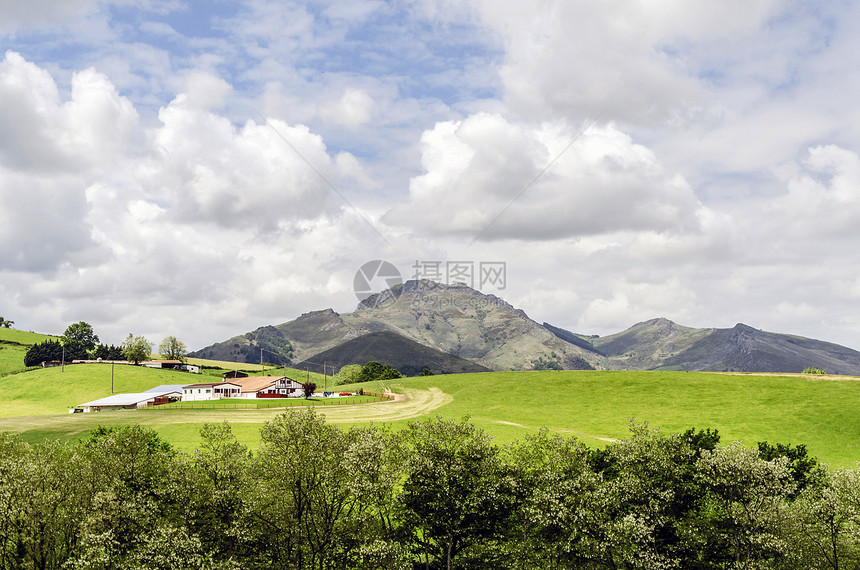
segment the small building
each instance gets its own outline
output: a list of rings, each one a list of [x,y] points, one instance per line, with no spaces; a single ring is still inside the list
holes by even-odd
[[[303,384],[287,377],[281,377],[276,379],[272,385],[257,392],[256,397],[261,398],[304,397]]]
[[[141,365],[148,368],[163,369],[173,369],[178,370],[182,368],[183,364],[180,360],[153,360],[149,361],[141,362]]]
[[[222,378],[228,379],[243,378],[247,378],[249,374],[236,370],[235,371],[231,371],[224,374]]]
[[[182,387],[182,401],[197,401],[212,400],[231,397],[240,397],[241,391],[241,386],[231,382],[211,382],[186,385]]]
[[[163,390],[161,391],[150,391],[142,393],[132,393],[116,394],[89,402],[80,405],[76,407],[82,409],[84,413],[113,410],[138,409],[179,400],[182,395],[182,390]]]

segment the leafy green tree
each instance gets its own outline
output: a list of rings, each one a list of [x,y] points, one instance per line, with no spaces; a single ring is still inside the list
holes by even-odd
[[[559,361],[558,355],[553,351],[550,356],[541,355],[536,359],[531,361],[535,370],[563,370],[563,366]]]
[[[77,457],[71,447],[52,441],[41,444],[27,445],[4,433],[0,438],[0,569],[37,568],[58,568],[73,554],[78,538],[78,522],[89,508],[77,485],[80,480]]]
[[[151,343],[144,336],[135,336],[130,333],[122,343],[122,351],[126,359],[138,365],[142,361],[149,359],[153,348]]]
[[[187,353],[188,352],[185,343],[173,336],[169,336],[164,338],[159,348],[159,352],[164,359],[169,360],[178,360],[184,363],[186,361]]]
[[[363,366],[355,382],[366,382],[401,378],[402,374],[398,371],[390,366],[374,361],[370,361]]]
[[[10,328],[14,323],[14,321],[5,319],[6,318],[0,317],[0,326],[7,328]]]
[[[789,463],[789,469],[791,477],[796,486],[795,492],[791,494],[792,499],[801,491],[809,485],[815,485],[820,483],[824,475],[824,470],[815,458],[809,455],[805,445],[792,446],[791,444],[783,444],[779,443],[772,445],[766,442],[758,442],[759,457],[766,461],[770,461],[780,457],[786,458]]]
[[[256,543],[255,550],[259,567],[300,568],[368,567],[355,564],[368,524],[376,525],[377,518],[367,515],[372,500],[359,496],[377,481],[388,480],[390,485],[396,477],[384,477],[377,467],[384,461],[373,456],[384,447],[380,445],[361,445],[357,440],[361,431],[344,431],[326,422],[312,407],[304,410],[287,412],[266,423],[261,432],[261,443],[252,470],[251,488],[254,492],[248,496],[249,534]]]
[[[842,468],[832,472],[823,472],[824,481],[818,485],[807,486],[789,506],[789,516],[784,519],[786,524],[782,533],[794,546],[793,568],[823,569],[860,568],[860,471]]]
[[[514,512],[507,530],[512,568],[580,568],[600,559],[603,548],[592,530],[597,528],[603,506],[599,494],[602,478],[590,468],[588,449],[575,439],[551,434],[543,427],[536,435],[526,435],[525,441],[506,448],[506,463],[512,467],[516,500]]]
[[[506,470],[497,447],[493,445],[489,436],[464,419],[459,423],[438,417],[431,420],[410,422],[402,437],[409,450],[406,459],[406,474],[400,499],[405,524],[412,534],[411,541],[417,544],[424,567],[468,567],[470,561],[481,560],[488,567],[500,565],[499,553],[492,550],[491,545],[502,537],[514,502],[513,490],[504,474]]]
[[[187,523],[191,531],[200,538],[208,551],[216,552],[227,558],[242,554],[245,544],[242,538],[242,518],[246,503],[244,493],[236,492],[248,485],[252,456],[247,447],[238,442],[229,423],[225,422],[218,424],[206,423],[201,430],[202,443],[190,456],[191,467],[196,474],[196,484],[188,499],[189,503]]]
[[[92,326],[84,321],[81,321],[68,326],[62,337],[63,344],[67,346],[72,345],[82,346],[86,352],[92,351],[99,343],[99,338],[95,333]]]
[[[146,549],[148,539],[174,520],[182,520],[188,501],[176,479],[183,474],[177,459],[177,454],[154,430],[140,426],[108,427],[100,427],[92,431],[90,437],[81,444],[79,449],[85,468],[76,484],[80,492],[88,496],[86,514],[80,522],[81,551],[77,558],[80,568],[133,568],[135,558],[141,549]]]
[[[662,567],[695,567],[691,562],[699,558],[700,546],[687,540],[685,529],[695,522],[704,499],[695,479],[695,465],[701,451],[691,444],[690,433],[665,435],[642,424],[631,423],[631,437],[608,446],[605,456],[601,457],[602,471],[605,481],[600,490],[604,506],[597,521],[589,530],[604,549],[603,563],[611,567],[635,568]]]
[[[334,385],[339,385],[350,384],[358,382],[358,376],[362,369],[362,366],[357,364],[350,364],[342,367],[334,377]]]
[[[790,554],[792,546],[779,529],[785,517],[785,504],[796,488],[791,476],[788,458],[780,457],[770,461],[762,460],[757,451],[735,444],[718,447],[712,451],[704,450],[696,464],[696,477],[706,495],[707,516],[699,520],[700,529],[698,533],[713,544],[724,544],[725,564],[738,568],[756,567],[766,562],[783,560]]]

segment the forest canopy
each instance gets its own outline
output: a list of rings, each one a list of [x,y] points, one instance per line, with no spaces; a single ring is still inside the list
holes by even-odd
[[[468,421],[437,418],[411,422],[399,433],[377,426],[338,429],[311,408],[284,413],[263,426],[259,448],[253,452],[236,440],[228,423],[204,425],[201,445],[190,454],[174,449],[149,428],[139,426],[99,428],[81,442],[28,444],[7,433],[0,436],[0,568],[82,569],[87,568],[167,568],[190,569],[289,568],[405,569],[410,568],[608,568],[848,568],[860,564],[860,475],[853,469],[828,470],[807,454],[804,446],[761,442],[757,448],[721,443],[717,431],[692,429],[668,436],[643,424],[632,424],[629,437],[596,451],[571,438],[541,430],[512,445],[496,446],[488,435]]]

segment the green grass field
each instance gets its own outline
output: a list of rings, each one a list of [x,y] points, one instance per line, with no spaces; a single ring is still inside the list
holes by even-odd
[[[12,373],[16,373],[24,370],[24,358],[29,346],[38,342],[42,342],[53,337],[37,333],[21,331],[0,327],[0,376]]]
[[[732,375],[713,373],[594,371],[548,371],[544,372],[503,372],[414,378],[385,382],[391,389],[437,386],[454,400],[437,411],[445,417],[471,416],[473,422],[502,442],[511,441],[545,425],[551,430],[576,436],[589,445],[603,445],[606,439],[619,439],[628,436],[630,418],[669,433],[691,428],[718,428],[724,442],[741,441],[752,446],[758,441],[806,444],[810,452],[835,466],[853,466],[860,458],[860,381],[830,377],[811,378],[771,375]]]
[[[711,373],[587,371],[503,372],[408,378],[383,383],[396,392],[427,394],[431,387],[444,396],[431,406],[406,410],[407,402],[347,407],[338,403],[322,410],[335,422],[346,424],[370,421],[390,424],[395,430],[411,419],[440,415],[449,419],[467,416],[501,443],[510,442],[545,426],[556,432],[576,436],[592,447],[627,436],[630,418],[669,433],[691,428],[718,428],[724,443],[738,440],[752,446],[758,441],[806,444],[811,453],[834,466],[853,466],[860,458],[860,380],[835,377],[799,377],[772,375],[731,375]],[[188,409],[187,403],[177,409],[68,414],[68,408],[110,394],[111,365],[95,364],[32,371],[0,378],[0,431],[16,431],[29,441],[53,437],[75,439],[96,426],[138,423],[152,426],[174,444],[189,450],[199,443],[198,431],[204,422],[229,420],[242,441],[254,447],[259,440],[259,427],[281,411],[270,409]],[[162,384],[192,383],[200,378],[186,373],[118,365],[114,367],[114,393],[137,392]],[[378,393],[384,389],[379,383],[359,386]]]

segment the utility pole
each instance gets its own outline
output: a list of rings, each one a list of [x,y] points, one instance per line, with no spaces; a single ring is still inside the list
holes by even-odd
[[[327,384],[326,365],[327,361],[324,361],[324,366],[323,364],[324,372],[324,396],[327,392]]]
[[[114,362],[111,362],[111,394],[115,393],[114,392]]]

